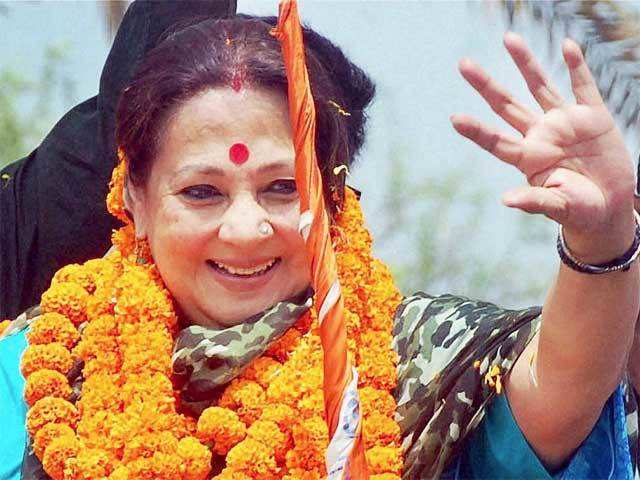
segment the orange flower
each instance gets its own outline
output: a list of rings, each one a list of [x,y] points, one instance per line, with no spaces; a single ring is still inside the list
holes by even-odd
[[[114,285],[106,285],[102,286],[98,286],[93,295],[88,298],[86,306],[86,314],[88,320],[92,320],[102,315],[107,314],[112,315],[114,314],[116,290]]]
[[[79,410],[83,416],[89,417],[101,410],[115,412],[121,411],[123,403],[120,388],[121,383],[119,375],[108,374],[101,371],[93,375],[86,377],[82,386],[82,395],[80,399],[77,403]]]
[[[87,293],[93,293],[95,289],[94,276],[94,272],[89,269],[77,264],[69,264],[57,271],[52,280],[52,285],[62,283],[74,283],[83,287]]]
[[[228,452],[226,459],[229,468],[246,473],[249,477],[268,480],[277,479],[279,470],[274,457],[274,451],[265,445],[251,438],[247,438],[235,446]]]
[[[11,320],[7,319],[5,320],[0,321],[0,336],[2,336],[2,335],[11,322]]]
[[[303,396],[298,402],[297,407],[300,413],[304,418],[308,418],[316,416],[322,417],[324,414],[324,395],[322,390],[316,387],[317,388],[313,390],[308,394]]]
[[[95,374],[117,374],[121,368],[122,362],[120,354],[116,352],[110,352],[109,351],[100,353],[94,358],[90,358],[86,360],[83,370],[83,377],[88,378]]]
[[[86,306],[89,295],[85,289],[79,284],[68,282],[63,282],[52,284],[50,288],[42,295],[40,306],[43,313],[56,312],[66,316],[74,325],[78,326],[86,320]]]
[[[399,475],[402,469],[402,457],[400,447],[387,447],[377,446],[367,450],[365,454],[370,471],[374,474],[391,473]]]
[[[105,451],[98,449],[94,449],[80,448],[77,453],[77,456],[69,458],[65,463],[64,474],[65,480],[83,480],[104,478],[112,472],[113,468],[112,460]]]
[[[122,465],[118,465],[113,471],[110,475],[109,474],[108,480],[128,480],[132,477],[130,477],[130,473],[127,467]]]
[[[259,357],[249,364],[240,377],[245,379],[255,381],[260,384],[263,388],[267,388],[274,377],[282,367],[281,363],[269,357],[264,356]]]
[[[359,381],[359,386],[371,386],[375,388],[389,391],[394,389],[397,383],[396,372],[396,366],[392,352],[386,353],[381,357],[369,352],[361,353],[360,361],[358,365],[358,370],[361,374]]]
[[[73,429],[76,424],[78,416],[77,408],[69,402],[60,398],[50,397],[45,397],[36,402],[29,410],[26,417],[27,431],[33,437],[46,424],[51,422],[56,423],[64,423],[70,425]]]
[[[108,411],[91,409],[91,413],[83,415],[80,419],[78,423],[76,432],[79,440],[81,440],[84,446],[90,448],[102,448],[113,458],[121,458],[125,443],[129,441],[136,433],[135,429],[127,422],[123,415]],[[109,438],[109,442],[104,440]]]
[[[125,374],[150,374],[158,372],[166,376],[170,376],[172,369],[171,358],[171,354],[173,347],[173,342],[171,337],[166,330],[162,329],[157,331],[131,334],[127,334],[123,333],[119,338],[120,347],[123,360],[122,369]]]
[[[48,423],[38,430],[33,441],[33,447],[37,457],[42,458],[47,447],[53,439],[65,436],[75,437],[75,433],[69,425],[62,423]]]
[[[31,325],[30,330],[26,333],[26,337],[30,345],[40,344],[59,343],[70,350],[78,341],[80,336],[77,330],[71,321],[64,316],[58,313],[45,313],[36,319]]]
[[[211,469],[211,454],[206,447],[199,442],[195,437],[185,437],[179,441],[177,453],[181,460],[184,467],[184,480],[205,480]]]
[[[203,411],[198,420],[197,427],[197,437],[204,443],[212,442],[214,451],[219,455],[226,455],[229,450],[245,438],[246,434],[246,428],[245,424],[241,422],[237,414],[233,411],[226,408],[216,407],[209,407]]]
[[[225,468],[221,473],[213,478],[213,480],[252,480],[253,478],[245,473],[234,470],[235,469]]]
[[[292,437],[288,433],[284,433],[280,430],[278,424],[272,421],[258,420],[251,425],[247,431],[247,436],[261,443],[274,451],[275,458],[278,464],[284,463],[287,451],[293,446]]]
[[[268,347],[265,353],[266,355],[275,359],[281,362],[286,361],[289,356],[299,343],[302,336],[302,334],[299,330],[295,329],[290,329],[279,339]]]
[[[266,405],[260,418],[260,420],[271,421],[275,422],[282,432],[291,433],[293,425],[299,420],[296,416],[297,415],[295,410],[288,406],[283,404],[276,403]]]
[[[120,392],[125,406],[135,403],[145,402],[154,406],[155,410],[159,413],[169,413],[174,411],[175,403],[175,399],[171,382],[167,376],[157,372],[135,375],[137,374],[129,375],[121,388]]]
[[[240,379],[234,379],[225,390],[219,401],[219,406],[236,410],[240,418],[245,424],[250,425],[260,417],[265,398],[265,393],[262,387],[256,382]]]
[[[363,435],[366,449],[376,446],[392,446],[400,442],[400,427],[393,419],[381,413],[373,413],[363,420]]]
[[[378,390],[370,386],[366,386],[359,390],[360,402],[361,409],[365,418],[375,412],[380,413],[388,417],[392,418],[396,409],[396,403],[394,398],[388,391],[382,390]]]
[[[283,478],[283,480],[321,480],[326,476],[319,470],[306,470],[298,468],[292,468]]]
[[[130,224],[113,231],[111,239],[113,245],[125,258],[133,254],[135,250],[135,230],[133,224]]]
[[[76,437],[62,436],[52,440],[45,450],[42,463],[46,473],[55,480],[63,480],[65,464],[68,460],[76,456],[81,446]]]
[[[130,462],[138,458],[150,458],[157,452],[171,454],[177,451],[178,445],[178,441],[170,432],[148,432],[136,436],[129,440],[124,447],[122,460],[126,463]]]
[[[127,163],[123,152],[120,148],[118,151],[119,163],[113,171],[109,186],[109,190],[106,201],[108,211],[114,216],[126,224],[130,223],[130,220],[125,211],[123,195],[125,182],[127,171]]]
[[[26,379],[34,372],[41,369],[48,369],[57,371],[63,374],[67,373],[73,365],[73,359],[69,350],[59,343],[53,343],[41,345],[31,345],[24,351],[21,363],[21,372]]]
[[[43,369],[34,372],[29,376],[26,382],[24,396],[27,404],[31,406],[37,401],[47,396],[58,397],[64,399],[68,399],[72,392],[71,388],[68,383],[66,376],[55,370]]]

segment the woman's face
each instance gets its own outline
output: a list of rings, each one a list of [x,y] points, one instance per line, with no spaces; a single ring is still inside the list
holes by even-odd
[[[298,231],[299,217],[299,200],[294,181],[294,153],[286,99],[282,94],[262,89],[236,91],[230,88],[214,88],[185,102],[168,120],[146,184],[141,187],[131,187],[132,207],[138,236],[146,236],[159,271],[181,310],[191,323],[218,326],[234,325],[276,303],[300,292],[310,283],[304,243]]]

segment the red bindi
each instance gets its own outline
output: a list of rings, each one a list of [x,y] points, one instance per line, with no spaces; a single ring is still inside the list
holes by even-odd
[[[230,147],[229,152],[229,157],[232,162],[237,165],[241,165],[247,161],[249,157],[249,149],[245,144],[241,143],[236,143]]]

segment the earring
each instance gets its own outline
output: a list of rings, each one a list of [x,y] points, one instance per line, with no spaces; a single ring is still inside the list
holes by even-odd
[[[134,253],[136,257],[136,264],[140,265],[144,265],[148,264],[152,262],[152,258],[150,248],[148,242],[146,238],[136,238],[135,241]]]
[[[264,236],[269,236],[273,234],[274,232],[272,225],[267,221],[263,221],[260,225],[258,229],[259,233]]]

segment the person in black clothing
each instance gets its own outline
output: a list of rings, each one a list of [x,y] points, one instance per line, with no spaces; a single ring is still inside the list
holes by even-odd
[[[74,107],[57,123],[38,148],[26,157],[9,165],[0,172],[0,292],[0,319],[15,317],[27,308],[36,304],[57,270],[66,264],[82,262],[103,255],[110,244],[110,232],[117,226],[114,218],[107,213],[105,201],[109,179],[116,162],[114,135],[115,109],[120,94],[140,60],[156,43],[166,29],[193,17],[226,17],[235,14],[237,0],[177,0],[165,1],[137,0],[130,5],[119,28],[101,76],[98,94]]]

